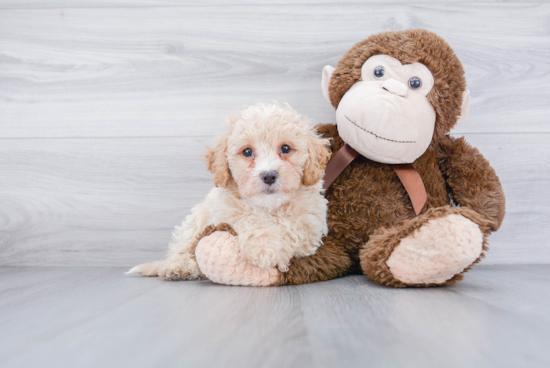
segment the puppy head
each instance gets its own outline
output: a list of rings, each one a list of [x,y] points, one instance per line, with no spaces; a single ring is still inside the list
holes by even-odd
[[[209,170],[214,174],[214,184],[219,187],[227,187],[231,180],[235,182],[242,197],[247,198],[259,205],[267,207],[277,206],[289,200],[291,196],[301,185],[310,186],[316,184],[322,179],[327,162],[330,156],[328,140],[319,137],[309,122],[287,105],[283,106],[276,104],[259,104],[245,108],[230,118],[225,132],[214,147],[209,149],[206,155]]]

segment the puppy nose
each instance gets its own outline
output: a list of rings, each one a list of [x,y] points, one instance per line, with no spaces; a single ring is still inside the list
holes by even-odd
[[[390,78],[383,82],[382,88],[383,88],[388,91],[397,95],[404,97],[407,95],[408,89],[406,85],[392,78]]]
[[[267,172],[263,172],[260,176],[263,182],[269,185],[271,185],[277,180],[278,176],[278,175],[277,171],[271,171]]]

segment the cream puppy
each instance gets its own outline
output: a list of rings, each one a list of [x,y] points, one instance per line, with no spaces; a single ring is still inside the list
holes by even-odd
[[[195,250],[209,225],[228,224],[235,230],[241,254],[247,262],[262,269],[277,268],[282,272],[287,271],[291,258],[314,254],[328,231],[326,221],[327,202],[322,193],[322,179],[325,167],[330,155],[328,140],[320,138],[310,123],[287,105],[283,106],[276,104],[257,104],[244,109],[229,119],[224,133],[213,148],[209,148],[205,157],[215,185],[203,202],[195,206],[180,228],[176,227],[171,240],[167,257],[164,261],[142,264],[131,269],[128,274],[137,273],[146,276],[158,276],[170,280],[206,278],[199,268],[195,256]]]

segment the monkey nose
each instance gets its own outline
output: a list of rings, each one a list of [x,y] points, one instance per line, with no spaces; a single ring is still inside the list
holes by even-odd
[[[406,85],[392,78],[388,78],[390,79],[385,80],[382,86],[382,88],[383,88],[388,91],[397,95],[404,97],[407,95],[408,89]]]
[[[267,172],[263,172],[260,176],[263,182],[269,185],[271,185],[277,180],[278,176],[278,175],[277,171],[271,171]]]

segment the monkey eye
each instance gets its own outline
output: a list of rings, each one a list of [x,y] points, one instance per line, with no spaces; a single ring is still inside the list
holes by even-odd
[[[380,79],[381,78],[385,75],[385,71],[384,67],[380,66],[377,66],[374,70],[374,76],[376,79]]]
[[[422,80],[417,77],[413,77],[409,79],[408,84],[410,89],[414,90],[419,89],[422,85]]]
[[[243,155],[243,156],[247,157],[251,157],[253,154],[253,150],[251,148],[248,148],[244,149],[242,153]]]
[[[286,154],[290,153],[292,149],[291,148],[291,147],[285,144],[286,145],[282,145],[281,149],[281,153]]]

